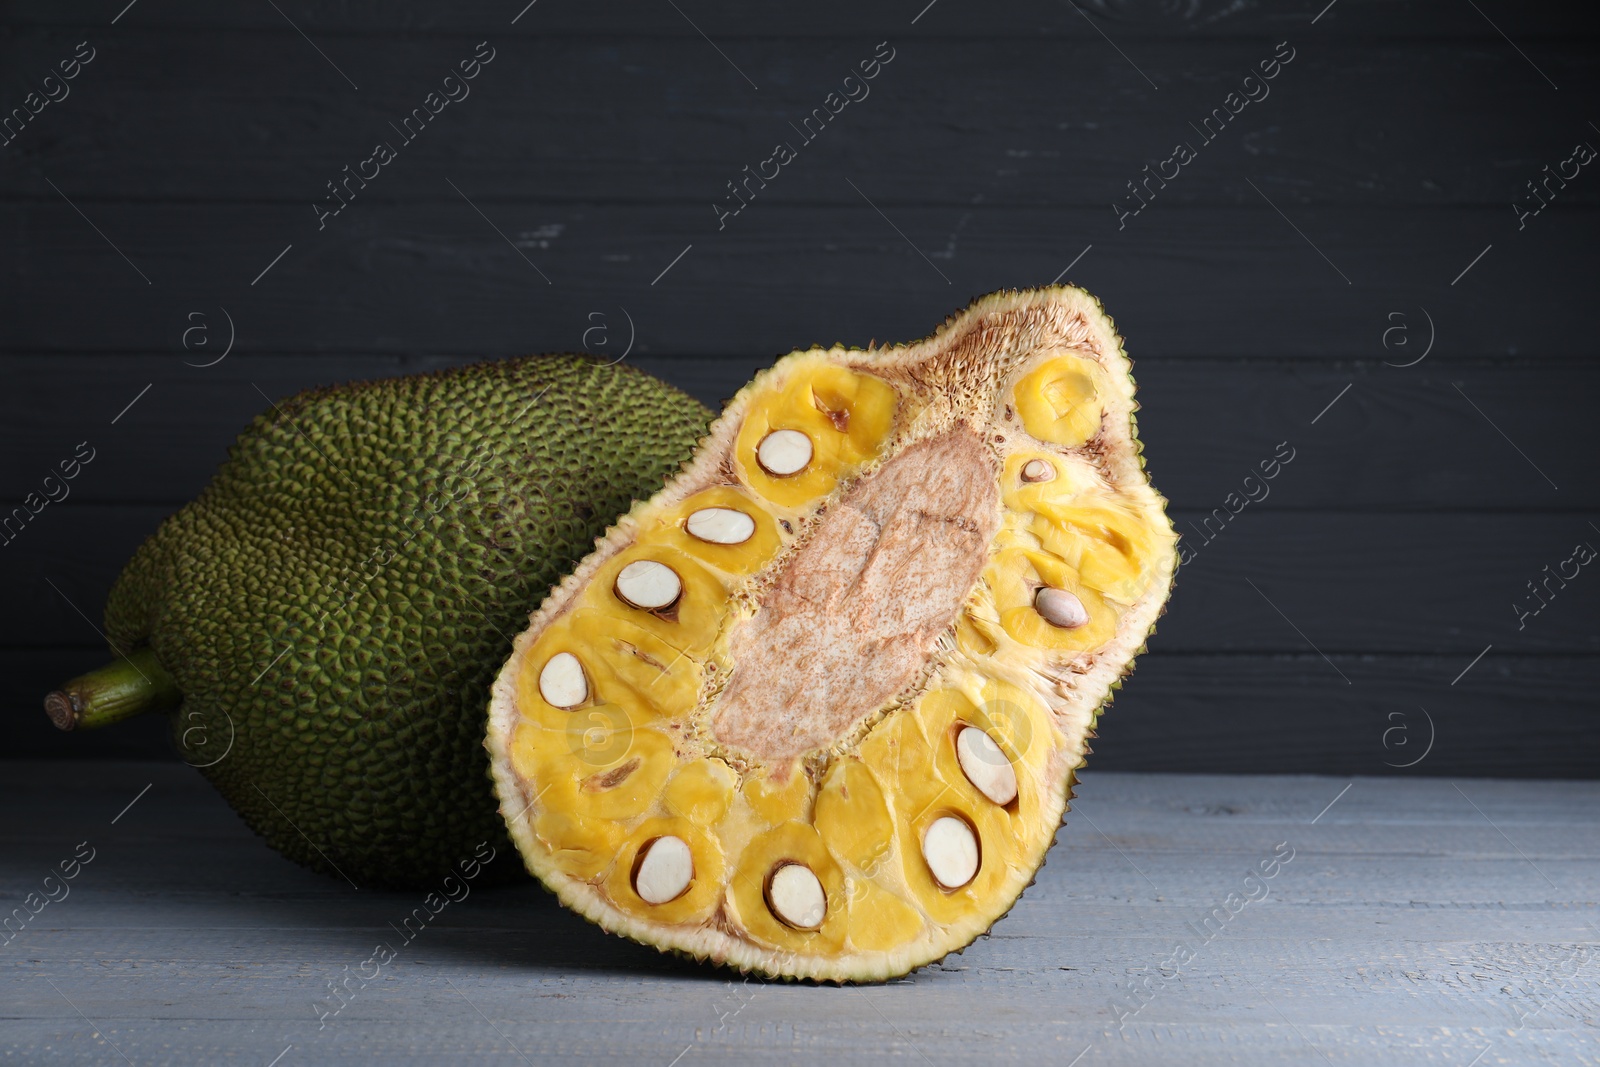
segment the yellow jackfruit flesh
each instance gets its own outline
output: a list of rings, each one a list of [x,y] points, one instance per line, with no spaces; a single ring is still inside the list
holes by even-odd
[[[494,685],[487,742],[504,815],[527,866],[571,907],[608,929],[648,944],[768,974],[844,981],[892,978],[965,946],[1003,915],[1033,878],[1063,814],[1097,714],[1142,645],[1166,599],[1175,565],[1174,534],[1144,472],[1133,424],[1133,384],[1119,338],[1096,302],[1078,289],[1056,288],[986,297],[921,343],[865,352],[835,348],[789,355],[734,398],[687,470],[651,500],[635,507],[533,616]]]

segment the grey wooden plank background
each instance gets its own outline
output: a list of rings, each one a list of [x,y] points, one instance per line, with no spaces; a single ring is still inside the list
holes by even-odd
[[[1140,394],[1140,435],[1159,486],[1175,508],[1209,513],[1286,440],[1295,457],[1250,514],[1286,509],[1352,513],[1442,513],[1570,515],[1579,531],[1600,509],[1600,468],[1586,451],[1569,451],[1574,440],[1571,423],[1551,418],[1552,389],[1578,396],[1600,395],[1600,364],[1584,361],[1467,361],[1406,376],[1378,360],[1267,360],[1142,358],[1135,362]],[[167,353],[103,355],[30,353],[3,357],[17,392],[34,400],[0,425],[0,449],[20,454],[44,440],[65,441],[63,426],[83,425],[98,453],[90,470],[72,483],[69,503],[179,505],[200,491],[221,457],[203,441],[231,439],[263,403],[251,383],[273,397],[287,394],[328,368],[329,356],[237,353],[203,373]],[[717,407],[735,386],[771,362],[769,356],[681,357],[634,354],[627,360]],[[337,359],[342,376],[360,380],[429,371],[461,362],[452,357],[375,355]],[[1492,401],[1496,423],[1516,428],[1517,440],[1562,487],[1556,496],[1463,398],[1463,393]],[[109,427],[109,421],[147,384],[134,434]],[[1347,384],[1353,387],[1315,427],[1310,422]],[[1204,448],[1193,446],[1197,426],[1205,429]],[[69,393],[59,385],[69,374],[76,385]]]
[[[874,175],[881,205],[1104,205],[1108,189],[1126,192],[1128,126],[1149,132],[1147,151],[1164,157],[1180,139],[1236,164],[1271,159],[1270,182],[1301,200],[1386,206],[1498,205],[1505,187],[1481,159],[1534,157],[1562,147],[1542,125],[1484,122],[1501,107],[1521,60],[1496,38],[1455,49],[1418,49],[1416,41],[1355,39],[1308,44],[1302,30],[1282,29],[1295,57],[1248,108],[1318,131],[1305,138],[1277,124],[1228,133],[1203,146],[1190,128],[1274,50],[1275,38],[1258,36],[1207,41],[1205,66],[1192,65],[1193,45],[1179,38],[1139,42],[1139,65],[1164,74],[1160,89],[1193,106],[1157,105],[1132,68],[1105,63],[1106,44],[1080,21],[1073,36],[932,37],[909,46],[910,65],[895,59],[840,118],[849,132],[803,145],[810,164],[760,190],[761,202],[860,204],[839,173]],[[706,202],[740,169],[706,144],[719,140],[754,163],[827,92],[811,76],[851,72],[868,29],[855,14],[832,25],[850,32],[809,39],[783,34],[736,38],[741,70],[765,71],[760,93],[726,93],[738,77],[690,30],[670,37],[618,22],[614,32],[523,36],[507,52],[513,63],[490,65],[458,109],[427,130],[427,153],[406,162],[406,199],[456,200],[446,181],[470,173],[474,200]],[[49,156],[29,139],[16,147],[93,188],[119,187],[124,198],[297,203],[323,191],[306,173],[337,175],[397,118],[391,99],[439,65],[441,49],[469,55],[483,34],[502,41],[501,28],[417,34],[372,26],[364,40],[385,39],[383,64],[365,69],[360,93],[329,94],[323,76],[293,79],[264,111],[258,86],[318,60],[281,18],[278,25],[237,29],[156,27],[131,21],[105,71],[89,66],[84,92],[119,96],[117,113],[70,109],[51,117]],[[1233,203],[1251,194],[1232,167],[1210,166],[1160,189],[1163,204]],[[1567,91],[1592,97],[1599,77],[1582,38],[1544,44],[1540,64]],[[899,126],[917,113],[960,131],[963,159],[952,165],[944,138],[907,138]],[[1412,93],[1411,106],[1374,132],[1371,118],[1400,88]],[[39,183],[21,170],[0,180],[0,191],[36,197]],[[19,31],[18,45],[46,51],[62,39],[56,30]],[[1593,207],[1600,193],[1575,181],[1560,199]],[[360,193],[369,202],[396,200],[387,175]],[[178,105],[198,137],[173,138],[171,111]],[[149,70],[169,63],[185,71],[184,82],[152,81]],[[715,109],[684,108],[685,100],[719,100]],[[1093,93],[1105,100],[1088,115],[1080,102]],[[949,93],[950,70],[962,72],[960,95]],[[530,98],[558,105],[530,116]],[[197,98],[187,89],[198,82],[218,88]],[[1406,167],[1395,167],[1395,144],[1406,145]],[[639,185],[640,166],[652,170],[648,193]],[[277,147],[282,137],[294,137],[292,156]],[[159,156],[144,149],[156,139],[169,150]]]
[[[28,313],[11,327],[9,347],[27,352],[126,352],[132,339],[177,350],[191,310],[208,314],[222,334],[220,307],[232,309],[240,352],[515,354],[579,348],[597,310],[621,332],[623,307],[637,326],[639,354],[771,356],[814,344],[916,339],[981,291],[1050,283],[1092,246],[1065,278],[1092,288],[1118,322],[1134,357],[1360,357],[1402,363],[1422,353],[1385,351],[1383,332],[1400,323],[1425,343],[1424,308],[1439,329],[1437,370],[1448,356],[1592,359],[1584,257],[1600,235],[1600,213],[1579,204],[1519,234],[1509,203],[1466,207],[1295,205],[1292,223],[1279,216],[1236,171],[1233,204],[1201,207],[1155,203],[1120,231],[1109,203],[1079,206],[895,206],[890,225],[867,203],[826,205],[755,202],[719,235],[712,206],[720,185],[695,204],[554,204],[521,200],[480,205],[515,247],[462,201],[389,204],[358,201],[319,234],[311,207],[323,179],[313,178],[298,203],[108,202],[97,205],[94,221],[135,259],[136,273],[62,199],[0,202],[0,229],[19,252],[2,281]],[[295,248],[256,286],[250,283],[290,244]],[[1497,239],[1486,257],[1456,286],[1450,282]],[[751,157],[732,149],[730,180]],[[656,284],[651,283],[690,245],[695,247]],[[883,191],[868,178],[862,190],[875,199]],[[83,207],[80,188],[62,189]],[[1315,234],[1312,248],[1294,230]]]
[[[884,987],[828,987],[746,981],[601,934],[532,886],[477,890],[446,908],[405,945],[394,930],[423,896],[358,890],[298,869],[264,848],[189,769],[146,762],[16,764],[0,783],[0,893],[10,902],[38,889],[45,875],[87,842],[95,858],[0,950],[0,1055],[31,1063],[1153,1063],[1180,1056],[1188,1064],[1448,1064],[1594,1063],[1600,971],[1595,965],[1600,830],[1594,819],[1600,784],[1090,773],[1038,881],[994,931],[963,954]],[[329,984],[357,971],[379,941],[400,953],[318,1028]],[[1293,855],[1266,884],[1266,895],[1224,920],[1201,925],[1233,893],[1261,895],[1243,875],[1265,858]],[[1182,967],[1161,969],[1183,943],[1196,957]]]
[[[784,350],[815,343],[911,340],[979,292],[1067,277],[1100,294],[1126,334],[1139,378],[1147,459],[1194,556],[1139,671],[1104,722],[1095,765],[1124,769],[1589,777],[1599,768],[1600,586],[1585,573],[1526,621],[1513,606],[1582,540],[1600,544],[1600,431],[1589,410],[1600,381],[1591,317],[1600,184],[1586,167],[1522,221],[1512,205],[1581,141],[1599,146],[1593,20],[1576,4],[1433,1],[1027,0],[1002,6],[838,3],[755,9],[726,0],[427,4],[337,0],[223,6],[180,0],[67,5],[0,3],[0,112],[17,104],[85,40],[96,54],[69,86],[0,149],[0,508],[7,514],[81,440],[97,451],[71,491],[0,548],[5,755],[164,755],[168,746],[156,721],[71,739],[54,736],[35,710],[41,692],[101,659],[92,621],[119,566],[162,517],[196,493],[266,394],[536,351],[589,350],[627,358],[714,405]],[[311,203],[485,39],[496,58],[399,158],[319,231]],[[895,50],[865,99],[850,105],[722,230],[711,205],[883,41]],[[1297,452],[1264,498],[1209,538],[1206,520],[1282,440]],[[1294,57],[1211,143],[1192,130],[1262,60],[1292,48]],[[1181,139],[1199,145],[1198,157],[1121,224],[1112,205]]]

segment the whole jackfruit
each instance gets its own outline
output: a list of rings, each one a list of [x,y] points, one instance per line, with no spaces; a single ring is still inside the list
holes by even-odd
[[[986,296],[921,343],[876,350],[815,349],[786,356],[732,400],[686,470],[649,501],[635,506],[532,618],[494,684],[487,741],[504,814],[524,861],[565,903],[610,931],[668,950],[775,975],[832,980],[892,978],[965,946],[1007,912],[1041,865],[1065,810],[1098,715],[1162,612],[1175,570],[1175,536],[1141,462],[1130,365],[1111,321],[1090,295],[1070,287]]]
[[[436,373],[312,390],[273,405],[243,432],[212,482],[197,499],[166,520],[127,565],[108,598],[104,629],[120,661],[69,683],[45,702],[62,728],[94,726],[145,710],[170,709],[175,744],[268,843],[291,859],[361,885],[434,885],[486,841],[510,857],[482,743],[486,692],[527,612],[632,502],[659,489],[705,431],[711,414],[693,398],[640,372],[576,357],[540,357],[485,363]],[[514,858],[489,875],[517,875]]]

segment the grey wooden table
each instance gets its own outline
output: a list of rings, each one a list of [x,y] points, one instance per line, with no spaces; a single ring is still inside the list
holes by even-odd
[[[1140,775],[1091,772],[1044,871],[1013,913],[966,953],[887,986],[840,988],[766,983],[680,962],[603,934],[562,911],[535,886],[478,891],[439,912],[386,966],[362,968],[378,941],[402,944],[396,930],[423,895],[368,892],[300,870],[261,846],[191,769],[163,763],[0,764],[0,898],[13,913],[0,957],[0,1055],[5,1063],[150,1064],[500,1063],[617,1062],[638,1065],[768,1062],[803,1064],[1105,1063],[1470,1064],[1600,1063],[1600,825],[1600,782]],[[328,990],[350,974],[374,974],[349,983],[342,1009]],[[64,884],[45,879],[65,861],[77,876]]]

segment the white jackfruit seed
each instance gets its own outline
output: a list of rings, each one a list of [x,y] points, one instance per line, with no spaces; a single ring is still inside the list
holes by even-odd
[[[980,859],[978,842],[971,828],[964,820],[951,816],[936,818],[923,836],[922,851],[930,872],[938,883],[946,889],[957,889],[972,881],[978,870]]]
[[[1011,803],[1017,797],[1017,781],[1014,768],[994,740],[984,731],[976,727],[966,726],[957,734],[956,745],[959,766],[970,782],[989,799],[1002,807]]]
[[[551,657],[542,669],[538,681],[540,693],[546,701],[555,707],[565,709],[575,707],[588,698],[588,684],[581,664],[577,657],[567,652],[560,652]]]
[[[814,929],[820,926],[826,914],[826,896],[820,881],[808,867],[797,863],[781,865],[772,875],[767,888],[767,898],[774,914],[787,925],[799,929]]]
[[[682,581],[670,567],[652,560],[638,560],[628,564],[616,575],[615,588],[619,597],[632,606],[647,610],[659,610],[669,607],[678,600],[682,593]]]
[[[745,543],[755,533],[756,525],[754,519],[746,513],[733,509],[717,507],[698,509],[687,518],[686,527],[688,533],[699,540],[713,544],[728,545]]]
[[[757,460],[768,473],[778,476],[792,475],[804,470],[813,457],[813,446],[810,438],[800,431],[784,429],[772,432],[763,439],[757,449]]]
[[[672,901],[686,892],[693,879],[694,869],[692,853],[687,843],[677,836],[667,835],[655,839],[644,848],[634,878],[634,887],[640,898],[651,904],[662,904]]]

